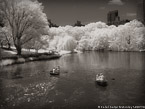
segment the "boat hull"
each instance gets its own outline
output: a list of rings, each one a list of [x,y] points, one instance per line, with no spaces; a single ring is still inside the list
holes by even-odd
[[[61,73],[57,72],[53,73],[54,72],[50,71],[50,75],[59,75]]]
[[[96,82],[99,86],[103,86],[104,87],[108,85],[107,82],[108,81],[98,81],[100,80],[96,81]]]

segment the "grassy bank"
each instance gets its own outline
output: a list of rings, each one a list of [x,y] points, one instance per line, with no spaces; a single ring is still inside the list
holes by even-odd
[[[27,51],[23,52],[24,53],[20,56],[16,55],[16,54],[15,50],[11,50],[1,49],[0,54],[1,58],[0,56],[1,60],[0,58],[0,66],[6,66],[15,64],[19,64],[32,61],[39,61],[44,60],[55,59],[60,58],[60,55],[59,54],[51,53],[46,53],[48,52],[43,53],[29,52],[28,51],[26,52]]]

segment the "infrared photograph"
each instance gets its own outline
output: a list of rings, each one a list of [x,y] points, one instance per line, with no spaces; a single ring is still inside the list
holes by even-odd
[[[0,0],[0,109],[145,109],[145,28],[145,0]]]

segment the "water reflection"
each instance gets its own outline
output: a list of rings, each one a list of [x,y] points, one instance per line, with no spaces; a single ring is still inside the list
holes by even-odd
[[[11,77],[12,75],[12,79],[19,79],[24,77],[21,76],[22,68],[23,67],[18,67],[17,65],[15,72],[12,72]]]
[[[23,81],[24,82],[20,81],[23,83],[16,83],[16,81],[7,80],[3,80],[4,84],[3,91],[1,94],[3,94],[3,98],[0,99],[4,102],[1,105],[1,107],[3,107],[7,108],[13,106],[13,107],[18,106],[18,107],[22,105],[27,105],[23,107],[27,108],[26,107],[30,102],[32,107],[33,105],[31,104],[36,104],[34,105],[37,106],[36,103],[45,102],[46,104],[46,100],[47,102],[52,102],[50,101],[52,100],[48,101],[46,99],[46,97],[50,91],[54,89],[58,79],[57,77],[53,77],[49,80],[51,81],[45,80],[40,80],[33,82],[35,81],[32,81],[28,83],[22,84],[25,82]]]
[[[145,53],[131,52],[86,52],[82,54],[74,54],[66,55],[57,60],[45,61],[36,62],[32,62],[24,64],[10,66],[1,68],[0,79],[0,108],[27,108],[55,108],[59,107],[64,108],[72,108],[70,107],[79,108],[95,108],[99,105],[144,105],[145,101],[144,99],[145,95],[145,91],[144,87],[145,81]],[[101,87],[95,84],[95,75],[101,72],[107,77],[108,83],[108,87]],[[61,72],[59,76],[50,76],[49,72],[53,67],[58,66],[59,64],[61,68]],[[19,76],[23,78],[18,79]]]

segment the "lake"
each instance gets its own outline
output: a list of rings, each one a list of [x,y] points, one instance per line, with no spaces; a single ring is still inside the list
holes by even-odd
[[[91,108],[98,108],[98,106],[145,106],[145,90],[144,86],[145,82],[145,52],[83,52],[85,53],[68,54],[63,56],[59,59],[52,60],[48,61],[41,61],[31,62],[23,64],[14,65],[0,68],[0,109],[42,109],[44,108],[55,109],[59,108],[60,109],[64,108],[69,109],[82,108],[82,109],[86,108],[90,109]],[[108,81],[108,86],[104,87],[98,86],[95,82],[95,76],[99,73],[103,73],[106,77]],[[59,65],[61,68],[61,72],[59,76],[52,76],[48,73],[52,68]]]

